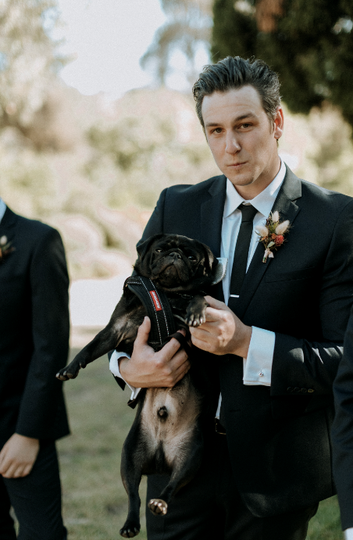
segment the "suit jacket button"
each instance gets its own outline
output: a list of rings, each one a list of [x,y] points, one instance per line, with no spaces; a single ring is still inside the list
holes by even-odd
[[[308,391],[308,393],[314,393],[315,390],[311,388],[309,388]]]
[[[300,392],[300,388],[299,387],[295,387],[294,389],[293,387],[293,392],[297,393]]]
[[[287,392],[291,393],[293,390],[293,388],[292,387],[288,387],[287,390]]]

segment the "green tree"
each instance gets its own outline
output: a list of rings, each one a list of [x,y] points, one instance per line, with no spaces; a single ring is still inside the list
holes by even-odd
[[[214,21],[212,40],[212,57],[214,61],[229,55],[237,55],[247,58],[254,56],[264,59],[279,74],[282,84],[282,97],[292,112],[308,114],[313,107],[321,107],[323,103],[328,102],[339,107],[345,120],[353,127],[353,101],[350,96],[353,82],[353,3],[349,0],[235,0],[215,0],[213,9]]]
[[[10,126],[17,128],[26,137],[30,136],[31,129],[36,114],[45,108],[49,91],[55,81],[58,70],[64,63],[64,59],[59,57],[56,51],[57,44],[51,37],[51,33],[58,21],[58,11],[56,5],[56,0],[1,0],[0,8],[0,129]]]

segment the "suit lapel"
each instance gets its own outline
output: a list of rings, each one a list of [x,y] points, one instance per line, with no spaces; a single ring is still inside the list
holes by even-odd
[[[17,243],[15,239],[16,227],[17,215],[14,213],[7,207],[4,215],[0,223],[0,238],[6,237],[6,241],[9,242],[11,247],[16,249],[16,245]],[[0,262],[0,272],[2,280],[9,272],[13,272],[13,268],[11,264],[10,265],[6,264],[6,258]],[[11,255],[6,255],[9,256],[11,257]]]
[[[224,175],[222,175],[215,178],[215,180],[208,192],[208,199],[201,204],[201,214],[200,218],[201,222],[201,236],[200,240],[204,243],[208,245],[216,257],[220,257],[221,241],[221,235],[223,215],[226,192],[226,179]],[[223,295],[222,284],[220,283],[213,287],[212,293],[215,297],[223,300]]]
[[[15,226],[16,220],[16,214],[13,212],[7,207],[4,215],[0,223],[0,236],[6,235],[8,233],[10,234],[11,229]]]
[[[239,299],[235,301],[231,307],[238,317],[242,319],[250,302],[266,272],[271,264],[275,264],[275,259],[268,259],[266,263],[262,262],[264,251],[264,246],[259,242],[243,283]],[[292,226],[300,210],[295,201],[300,198],[302,193],[301,186],[301,181],[295,176],[291,170],[287,166],[287,172],[284,180],[274,204],[272,212],[279,211],[281,221],[289,220]]]
[[[216,178],[208,192],[208,199],[201,204],[201,241],[207,244],[213,252],[215,256],[220,257],[221,233],[223,214],[226,191],[225,187],[226,179],[223,175]]]

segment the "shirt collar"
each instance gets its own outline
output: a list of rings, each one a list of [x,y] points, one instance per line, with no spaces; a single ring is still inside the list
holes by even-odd
[[[2,199],[0,197],[0,224],[1,222],[6,210],[6,205]]]
[[[279,172],[270,184],[252,200],[244,200],[239,194],[229,179],[227,179],[226,188],[226,198],[224,210],[224,218],[229,217],[239,206],[243,202],[249,203],[266,218],[270,213],[281,186],[284,180],[286,172],[286,167],[284,161],[281,160],[281,166]]]

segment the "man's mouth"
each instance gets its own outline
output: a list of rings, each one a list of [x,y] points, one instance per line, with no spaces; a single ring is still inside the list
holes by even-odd
[[[235,168],[239,168],[247,163],[248,162],[238,162],[240,163],[236,163],[228,164],[227,167]]]

